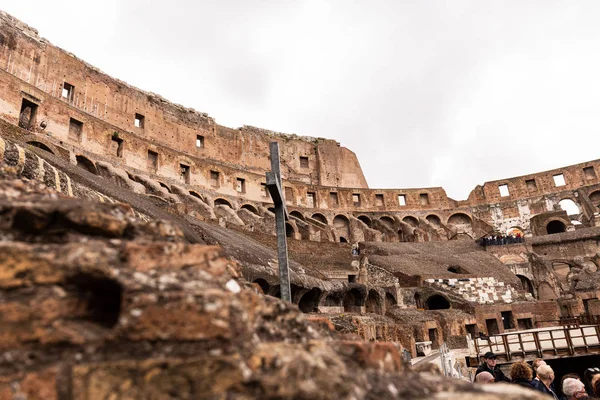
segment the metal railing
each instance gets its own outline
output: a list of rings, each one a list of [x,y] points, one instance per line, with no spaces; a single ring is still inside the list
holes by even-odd
[[[514,358],[526,359],[540,357],[549,358],[567,355],[583,354],[592,352],[600,354],[600,325],[592,325],[588,326],[566,327],[500,334],[491,336],[487,338],[478,338],[474,341],[477,354],[481,355],[488,351],[494,352],[500,358],[510,361]]]

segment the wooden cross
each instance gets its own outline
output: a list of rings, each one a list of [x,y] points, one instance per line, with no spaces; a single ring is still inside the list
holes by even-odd
[[[292,302],[289,273],[287,245],[285,221],[289,218],[285,202],[284,193],[282,189],[280,166],[280,161],[279,144],[276,142],[270,142],[271,167],[271,171],[266,173],[266,184],[275,206],[276,228],[280,285],[280,296],[282,300]]]

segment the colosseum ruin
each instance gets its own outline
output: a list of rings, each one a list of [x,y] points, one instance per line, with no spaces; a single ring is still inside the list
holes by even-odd
[[[277,386],[277,362],[299,369],[286,354],[347,365],[346,376],[323,372],[319,390],[341,393],[339,381],[378,382],[370,368],[377,364],[381,374],[403,374],[402,355],[413,358],[443,346],[453,349],[469,348],[469,339],[539,328],[598,323],[600,312],[600,160],[476,185],[465,201],[449,198],[442,187],[382,189],[369,188],[355,153],[331,139],[280,133],[250,126],[232,128],[219,125],[209,114],[187,108],[113,78],[41,37],[37,31],[4,12],[0,12],[0,192],[0,339],[0,399],[27,392],[28,399],[224,398],[233,392],[245,398],[278,398],[310,396],[310,388]],[[273,207],[264,178],[270,167],[269,145],[279,142],[284,195],[289,217],[285,225],[289,248],[292,304],[280,302]],[[189,394],[178,397],[150,397],[150,391],[166,393],[174,386]],[[505,351],[505,360],[532,359],[523,346],[520,352]],[[487,238],[500,235],[511,240],[482,247]],[[355,366],[339,355],[353,352]],[[598,341],[586,343],[586,352],[598,348]],[[367,398],[355,387],[354,398]],[[209,378],[216,383],[209,387],[201,382]]]

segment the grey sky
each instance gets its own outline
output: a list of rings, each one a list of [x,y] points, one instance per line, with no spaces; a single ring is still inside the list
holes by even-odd
[[[503,1],[297,0],[179,0],[163,1],[121,0],[87,1],[11,0],[0,7],[38,30],[42,36],[119,79],[211,115],[222,125],[237,127],[246,124],[283,132],[336,139],[356,153],[371,188],[399,188],[441,186],[456,200],[465,199],[471,189],[485,181],[521,175],[599,158],[600,116],[600,1]]]

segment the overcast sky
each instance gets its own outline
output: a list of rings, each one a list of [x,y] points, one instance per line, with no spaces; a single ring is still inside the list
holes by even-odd
[[[400,188],[442,186],[455,200],[465,199],[477,184],[600,158],[600,1],[454,0],[305,0],[107,0],[99,1],[3,0],[0,7],[38,30],[40,35],[117,78],[213,116],[219,124],[234,127],[250,125],[282,132],[335,139],[356,153],[371,188]]]

